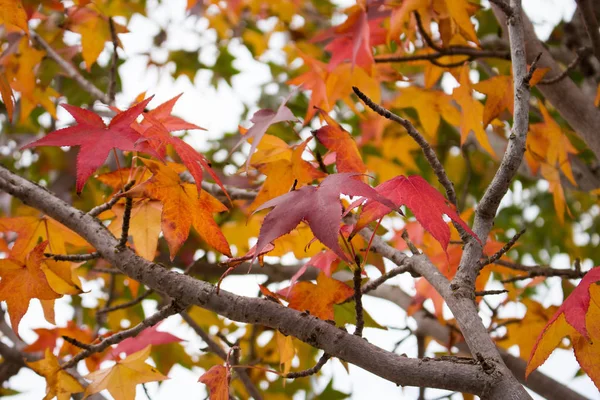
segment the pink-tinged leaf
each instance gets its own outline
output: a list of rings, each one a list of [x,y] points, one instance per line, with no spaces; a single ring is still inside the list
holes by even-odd
[[[564,313],[567,323],[580,333],[584,338],[589,339],[589,335],[586,326],[586,316],[590,303],[590,285],[600,280],[600,267],[595,267],[585,275],[577,286],[559,308],[550,320],[538,338],[538,342],[542,337],[547,328],[552,324]]]
[[[233,148],[232,152],[238,147],[247,139],[252,139],[251,147],[248,159],[246,163],[246,168],[247,170],[250,164],[250,160],[262,138],[270,126],[276,123],[287,121],[296,121],[296,118],[286,104],[293,92],[282,102],[278,110],[262,109],[256,112],[251,119],[254,124]]]
[[[77,194],[81,192],[87,180],[105,161],[113,147],[125,151],[141,151],[159,157],[155,150],[145,142],[139,140],[143,137],[130,126],[152,98],[152,96],[127,110],[119,113],[112,119],[107,127],[101,117],[91,111],[67,104],[62,105],[73,117],[77,123],[76,125],[54,131],[46,136],[23,147],[25,149],[40,146],[79,146],[79,150],[76,163],[77,167],[77,177],[76,186]]]
[[[448,247],[450,236],[450,231],[447,224],[443,219],[444,214],[457,223],[467,232],[480,242],[479,238],[451,207],[447,203],[446,199],[434,188],[420,176],[414,176],[406,177],[401,175],[379,185],[376,189],[378,193],[394,202],[396,206],[406,205],[413,213],[418,221],[441,245],[445,251]],[[361,215],[354,231],[357,232],[371,222],[378,219],[391,212],[390,208],[380,203],[368,201],[363,208]]]
[[[107,356],[107,358],[118,358],[119,354],[124,353],[128,356],[129,355],[137,352],[145,348],[149,345],[157,345],[181,342],[182,339],[167,332],[162,332],[157,330],[162,322],[144,330],[135,337],[128,338],[119,343]]]
[[[194,178],[199,196],[202,191],[201,185],[203,178],[203,169],[205,169],[229,199],[229,196],[224,185],[216,174],[212,169],[208,160],[191,146],[180,138],[172,136],[162,123],[147,114],[146,113],[144,121],[151,125],[144,131],[143,136],[156,151],[160,154],[165,154],[166,146],[171,144],[183,163]]]
[[[255,212],[274,207],[264,219],[256,246],[259,253],[269,244],[279,237],[293,230],[301,221],[305,221],[309,226],[315,237],[328,247],[343,260],[351,262],[349,256],[343,251],[338,242],[338,236],[342,215],[342,206],[340,200],[341,193],[351,196],[361,196],[376,202],[382,202],[390,208],[395,208],[394,204],[386,198],[380,195],[373,188],[356,178],[362,175],[357,173],[342,173],[331,175],[324,179],[319,186],[306,186],[273,199],[261,205]]]

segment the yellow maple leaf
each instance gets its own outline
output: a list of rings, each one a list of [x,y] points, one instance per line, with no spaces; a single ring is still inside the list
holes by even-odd
[[[483,119],[483,114],[484,108],[482,103],[473,98],[471,84],[469,77],[469,68],[466,64],[461,71],[459,80],[460,86],[454,89],[452,96],[461,107],[461,120],[460,124],[461,140],[461,145],[464,144],[470,132],[473,132],[478,142],[490,155],[494,156],[495,153],[490,144],[482,123]]]
[[[131,400],[135,399],[135,389],[136,385],[149,382],[160,381],[169,379],[155,368],[144,362],[149,357],[152,345],[148,345],[146,348],[130,355],[109,368],[96,371],[85,376],[85,378],[92,381],[85,391],[85,397],[106,389],[113,396],[115,400]]]
[[[71,394],[81,392],[85,389],[78,381],[67,372],[61,368],[56,357],[48,347],[45,351],[45,357],[41,360],[34,362],[27,362],[27,365],[34,371],[46,379],[46,394],[43,400],[49,400],[55,397],[59,400],[67,400],[71,399]]]

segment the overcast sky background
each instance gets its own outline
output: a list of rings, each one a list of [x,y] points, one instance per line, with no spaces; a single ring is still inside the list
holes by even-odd
[[[198,131],[189,136],[189,142],[199,150],[207,150],[207,138],[218,138],[225,132],[235,131],[239,123],[248,126],[247,121],[240,121],[244,103],[254,109],[260,94],[260,86],[271,80],[269,69],[256,60],[242,47],[231,46],[230,51],[237,59],[233,65],[242,72],[233,78],[233,88],[222,82],[217,90],[210,85],[210,71],[200,71],[192,84],[185,76],[173,81],[168,74],[153,67],[147,69],[148,58],[144,55],[152,46],[152,40],[162,27],[168,31],[167,47],[171,49],[195,50],[201,47],[200,60],[211,66],[216,52],[214,33],[207,31],[207,20],[186,17],[184,0],[171,0],[158,6],[155,1],[149,1],[149,19],[134,15],[128,26],[131,33],[120,36],[126,52],[119,55],[127,60],[119,69],[123,84],[123,91],[117,95],[117,106],[124,109],[142,91],[155,95],[151,108],[179,94],[184,93],[175,107],[174,114],[209,130]],[[319,384],[322,389],[334,375],[336,389],[352,394],[352,399],[417,398],[417,388],[402,388],[351,365],[348,375],[337,359],[325,365]],[[176,365],[170,374],[171,379],[160,384],[147,384],[152,400],[180,398],[204,399],[206,395],[205,386],[196,381],[203,371],[197,367],[190,371]],[[579,368],[571,351],[556,350],[540,370],[562,382],[568,382],[570,387],[591,398],[600,399],[597,390],[588,377],[572,378]],[[535,24],[539,37],[547,37],[555,24],[562,19],[570,20],[575,8],[574,2],[557,0],[524,0],[524,8]],[[403,328],[407,322],[404,311],[391,303],[366,296],[364,300],[366,309],[380,324]],[[11,378],[9,387],[23,392],[13,400],[35,400],[43,398],[45,391],[44,380],[28,369],[22,369],[18,376]],[[161,330],[173,333],[187,341],[186,345],[193,354],[201,354],[198,349],[205,346],[177,315],[170,318],[161,325]],[[22,320],[20,334],[30,344],[36,337],[31,328],[53,326],[45,322],[38,301],[33,299],[28,313]],[[258,276],[231,276],[224,280],[223,288],[241,295],[256,296],[257,284],[266,279]],[[367,328],[364,335],[370,342],[390,350],[406,333],[395,330],[385,331]],[[548,290],[537,297],[544,305],[559,304],[562,298],[560,283],[556,278]],[[73,315],[67,299],[57,300],[56,319],[59,326],[64,325]],[[281,59],[281,40],[273,35],[270,49],[260,60]],[[413,337],[399,346],[398,353],[416,357],[416,341]],[[400,286],[410,293],[414,293],[413,279],[409,276],[400,276],[389,282]],[[567,255],[553,259],[553,267],[568,268],[569,259]],[[502,202],[505,206],[520,199],[518,187]],[[511,316],[523,316],[525,308],[517,305],[507,311]],[[163,61],[168,55],[166,51],[155,50],[151,53],[156,61]],[[69,115],[59,108],[59,122],[70,122]],[[85,282],[84,291],[98,289],[98,282]],[[144,301],[143,305],[150,314],[155,308],[154,301]],[[444,391],[428,390],[428,398],[442,395]],[[110,52],[106,50],[100,61],[107,62]],[[144,399],[145,395],[139,385],[137,398]],[[430,345],[428,351],[436,351],[436,345]],[[102,393],[109,399],[109,393]]]

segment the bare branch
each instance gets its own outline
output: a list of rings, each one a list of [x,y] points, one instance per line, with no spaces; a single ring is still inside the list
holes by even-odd
[[[317,318],[266,300],[235,295],[224,290],[217,295],[215,286],[169,270],[143,259],[127,248],[114,252],[118,241],[98,220],[70,206],[44,189],[0,167],[0,189],[37,208],[76,232],[89,242],[110,263],[134,279],[155,290],[159,290],[183,304],[195,304],[236,321],[263,325],[293,336],[336,357],[340,358],[400,385],[426,386],[479,394],[495,393],[497,388],[502,389],[502,393],[508,393],[503,382],[484,372],[480,365],[459,365],[449,362],[424,363],[418,360],[402,357],[382,349]]]
[[[97,259],[101,256],[96,252],[85,254],[80,254],[64,255],[48,253],[44,253],[44,257],[51,258],[56,261],[67,261],[76,262],[87,261]]]
[[[117,72],[118,56],[117,50],[118,48],[118,39],[113,19],[110,16],[108,20],[110,30],[112,45],[113,43],[113,50],[111,60],[111,65],[110,69],[109,82],[107,91],[107,95],[110,101],[109,105],[115,102],[115,93],[116,83],[118,71]]]
[[[490,257],[479,261],[479,268],[482,268],[487,265],[494,263],[498,260],[515,245],[519,238],[525,233],[526,229],[524,228],[519,232],[512,237],[503,247]]]
[[[312,367],[303,371],[291,372],[285,375],[284,374],[284,378],[291,379],[310,376],[318,373],[331,357],[332,356],[326,353],[323,354],[315,365]]]

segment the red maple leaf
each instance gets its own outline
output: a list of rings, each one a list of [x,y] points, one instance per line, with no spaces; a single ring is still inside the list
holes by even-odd
[[[166,146],[171,144],[183,163],[194,178],[199,197],[202,191],[201,185],[203,178],[203,169],[206,170],[223,191],[223,192],[229,199],[229,196],[224,185],[216,174],[212,169],[208,160],[191,146],[180,138],[172,136],[166,126],[147,112],[144,116],[144,122],[146,122],[148,127],[144,130],[142,140],[148,140],[149,144],[153,148],[163,157],[166,153]]]
[[[338,242],[338,236],[342,215],[342,206],[340,200],[340,193],[352,196],[361,196],[368,199],[386,204],[390,208],[396,208],[392,202],[378,193],[375,189],[355,178],[361,175],[357,173],[341,173],[330,175],[324,179],[319,186],[305,186],[273,199],[261,205],[255,212],[274,207],[265,218],[262,225],[256,246],[257,254],[261,252],[267,245],[279,237],[291,231],[302,221],[307,222],[316,238],[338,255],[343,260],[350,261],[348,255],[343,251]]]
[[[73,116],[77,124],[73,126],[56,130],[46,136],[23,147],[25,149],[40,146],[79,146],[79,152],[77,158],[77,170],[76,191],[80,194],[87,180],[105,161],[113,147],[125,151],[141,151],[158,157],[155,151],[144,141],[139,140],[144,138],[131,127],[132,124],[152,98],[151,97],[124,111],[118,113],[107,126],[99,115],[82,108],[66,104],[61,105]]]
[[[351,61],[352,66],[357,64],[362,68],[369,71],[374,63],[372,51],[372,47],[386,42],[387,36],[387,31],[380,26],[383,20],[381,13],[367,11],[365,7],[357,6],[354,12],[349,15],[346,21],[342,24],[324,32],[316,37],[313,41],[322,41],[333,37],[333,39],[324,49],[332,54],[329,64],[329,71],[333,71],[337,65],[347,60]]]
[[[162,332],[157,330],[161,323],[157,324],[144,330],[138,335],[135,337],[127,338],[120,343],[107,355],[106,359],[118,358],[119,354],[124,353],[128,355],[135,353],[145,348],[149,345],[157,345],[173,343],[182,341],[182,339],[167,332]]]
[[[206,129],[186,121],[181,118],[171,115],[174,106],[183,93],[182,93],[161,104],[152,110],[145,112],[143,117],[149,116],[158,121],[170,132],[184,130],[206,130]],[[144,120],[139,124],[140,130],[137,130],[141,133],[151,125],[151,124]]]
[[[405,205],[411,210],[420,224],[441,244],[442,248],[446,251],[450,238],[450,231],[448,225],[443,219],[444,214],[464,228],[470,234],[480,242],[478,237],[451,207],[447,204],[447,200],[434,188],[420,176],[411,176],[407,177],[400,175],[379,185],[376,189],[378,193],[388,198],[396,204],[396,208]],[[368,202],[364,206],[354,231],[358,231],[371,222],[378,219],[391,212],[390,208],[378,202]]]

